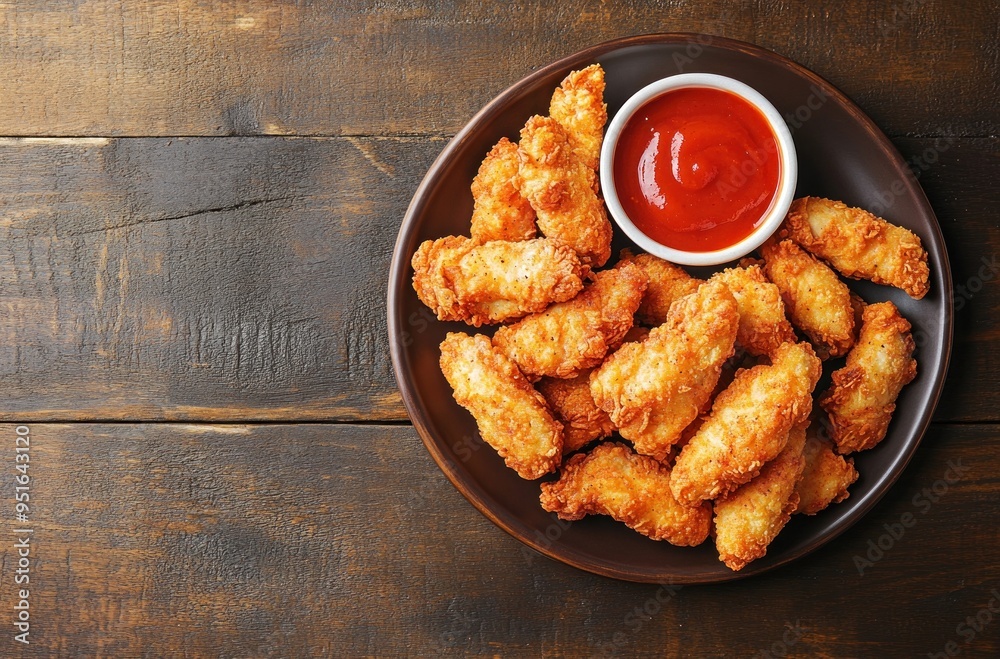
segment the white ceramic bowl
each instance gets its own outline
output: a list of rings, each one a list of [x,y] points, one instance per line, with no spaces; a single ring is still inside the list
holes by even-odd
[[[795,148],[791,134],[778,111],[763,95],[740,81],[722,75],[699,73],[673,75],[652,83],[641,89],[628,99],[609,124],[602,147],[600,163],[600,178],[605,201],[614,220],[634,243],[646,251],[674,263],[695,266],[717,265],[738,259],[754,250],[776,231],[786,214],[794,196],[798,172]],[[723,249],[704,252],[685,251],[667,246],[651,238],[636,227],[621,205],[615,186],[613,165],[618,138],[629,119],[646,103],[666,92],[691,87],[719,89],[735,94],[757,108],[766,119],[776,139],[780,161],[778,187],[763,220],[750,234],[737,243]]]

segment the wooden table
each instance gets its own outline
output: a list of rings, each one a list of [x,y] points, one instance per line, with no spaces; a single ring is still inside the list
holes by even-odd
[[[0,578],[0,656],[629,655],[726,656],[996,656],[1000,651],[1000,333],[1000,214],[1000,11],[995,3],[936,0],[800,3],[672,2],[449,3],[381,2],[66,2],[9,2],[0,9],[0,363],[3,391],[0,494],[5,501]],[[385,285],[393,243],[409,199],[431,162],[454,133],[489,99],[539,66],[592,44],[624,35],[673,31],[704,32],[753,42],[798,61],[831,81],[859,104],[912,162],[941,222],[956,282],[955,347],[946,391],[929,434],[900,480],[864,520],[817,552],[764,576],[717,586],[676,588],[620,582],[585,573],[535,554],[488,522],[445,480],[409,424],[393,380],[386,328]],[[25,522],[14,519],[18,433],[30,436],[30,500]],[[22,599],[27,606],[29,646],[15,640]],[[892,545],[868,568],[856,564],[879,541]],[[889,543],[882,538],[907,514],[917,521]]]

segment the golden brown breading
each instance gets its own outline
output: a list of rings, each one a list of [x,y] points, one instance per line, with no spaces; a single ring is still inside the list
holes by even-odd
[[[536,235],[535,213],[528,202],[521,194],[516,183],[519,165],[516,145],[504,136],[486,156],[471,184],[471,191],[475,202],[471,223],[471,237],[481,243],[495,240],[519,241],[533,239]]]
[[[737,303],[740,316],[737,343],[745,348],[751,354],[756,356],[772,354],[781,344],[795,341],[794,331],[785,314],[785,310],[779,289],[767,279],[758,265],[751,265],[747,267],[729,268],[717,273],[712,278],[724,282],[732,293]]]
[[[694,292],[703,281],[692,277],[680,267],[651,254],[641,254],[635,255],[629,250],[625,249],[620,252],[620,262],[633,262],[645,271],[649,279],[649,284],[637,313],[637,321],[650,326],[658,326],[665,321],[671,304],[679,298]]]
[[[601,363],[611,346],[619,344],[628,330],[632,327],[633,317],[646,287],[647,278],[641,269],[631,263],[625,266],[596,273],[592,282],[585,285],[584,290],[571,300],[551,306],[544,311],[529,316],[512,325],[499,328],[493,338],[494,345],[514,361],[526,376],[573,377],[583,369],[591,368]]]
[[[575,377],[567,379],[544,377],[535,384],[536,388],[545,398],[556,419],[563,424],[564,437],[563,450],[564,455],[577,450],[594,440],[606,437],[615,430],[615,426],[606,412],[597,407],[591,395],[589,382],[590,370],[585,370]]]
[[[732,570],[739,571],[749,563],[764,556],[769,545],[789,520],[800,500],[795,488],[802,475],[804,466],[803,447],[805,440],[805,429],[808,419],[794,425],[788,434],[788,441],[780,453],[763,467],[758,475],[731,493],[718,498],[714,503],[715,523],[715,542],[721,560]]]
[[[626,343],[607,358],[591,377],[591,392],[596,403],[609,414],[618,427],[622,437],[633,442],[638,452],[663,460],[686,427],[692,422],[708,403],[724,362],[733,354],[738,321],[737,305],[732,295],[722,282],[706,282],[694,293],[677,300],[671,308],[665,323],[652,330],[642,343]]]
[[[434,312],[441,321],[457,321],[466,320],[469,316],[468,309],[461,301],[455,291],[449,276],[463,256],[476,246],[475,242],[463,236],[447,236],[439,239],[425,241],[418,247],[411,260],[413,271],[413,286],[419,299]]]
[[[621,443],[610,442],[599,445],[588,454],[578,454],[571,457],[561,471],[558,481],[542,484],[540,500],[543,508],[566,520],[577,520],[589,514],[606,514],[654,540],[664,540],[677,546],[696,546],[706,539],[710,531],[711,509],[708,503],[693,507],[682,506],[671,496],[668,485],[670,474],[669,468],[650,457],[638,455]]]
[[[528,120],[521,132],[519,147],[519,188],[536,212],[538,227],[545,236],[563,241],[575,249],[583,262],[598,267],[606,263],[611,253],[612,229],[603,204],[590,184],[595,174],[575,156],[564,128],[553,118],[536,116]]]
[[[544,398],[530,384],[511,361],[492,347],[489,338],[483,335],[470,336],[463,333],[449,333],[441,344],[440,368],[452,388],[455,401],[470,412],[476,421],[483,440],[497,451],[509,467],[526,479],[535,479],[553,471],[561,461],[563,440],[562,425],[552,417]]]
[[[552,303],[565,301],[575,296],[583,287],[583,278],[590,269],[581,264],[575,252],[564,244],[550,239],[537,239],[516,242],[492,241],[481,245],[468,238],[456,235],[421,243],[412,260],[414,270],[413,285],[420,300],[433,310],[440,320],[463,321],[474,326],[511,320],[542,310]]]
[[[828,262],[843,275],[857,279],[864,279],[901,288],[915,299],[922,299],[929,290],[929,270],[926,253],[918,236],[906,229],[888,222],[860,208],[850,208],[841,202],[815,197],[804,197],[793,202],[782,230],[793,240],[812,253]]]
[[[592,170],[598,171],[604,127],[607,121],[607,109],[603,99],[605,87],[604,70],[598,63],[577,71],[571,72],[562,82],[560,87],[556,89],[552,97],[549,110],[550,116],[561,124],[565,129],[574,152],[580,161]]]
[[[815,420],[807,432],[807,437],[804,451],[805,467],[802,478],[796,486],[799,502],[795,513],[813,515],[824,509],[832,503],[837,503],[849,497],[848,487],[858,479],[858,473],[854,467],[853,460],[836,454],[832,442],[827,438],[820,435],[821,425]]]
[[[869,304],[863,312],[863,322],[857,345],[848,355],[846,365],[833,373],[831,386],[820,400],[821,407],[829,413],[831,437],[841,454],[873,448],[883,439],[895,408],[895,402],[901,389],[916,377],[917,365],[913,355],[915,347],[910,331],[910,323],[902,317],[892,302]]]
[[[786,444],[791,428],[808,417],[812,407],[812,392],[821,374],[821,364],[810,345],[803,343],[785,343],[775,351],[770,365],[760,365],[738,372],[732,384],[715,399],[709,417],[680,453],[674,467],[670,487],[678,500],[689,505],[727,493],[753,478],[764,464],[776,457]]]
[[[854,338],[854,319],[849,289],[830,268],[789,240],[784,240],[776,243],[768,241],[759,249],[765,260],[764,270],[767,276],[780,290],[787,314],[792,323],[806,334],[822,359],[843,355],[850,349]]]

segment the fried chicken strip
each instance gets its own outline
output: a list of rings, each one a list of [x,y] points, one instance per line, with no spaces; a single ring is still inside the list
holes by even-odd
[[[536,235],[535,213],[528,201],[521,194],[516,184],[519,165],[516,145],[504,136],[492,149],[483,161],[470,187],[475,202],[471,222],[471,236],[475,241],[483,243],[495,240],[517,241],[533,239]]]
[[[536,212],[538,227],[545,236],[561,240],[575,249],[583,262],[598,267],[606,263],[610,255],[612,231],[603,203],[592,187],[594,172],[578,159],[574,153],[565,129],[554,118],[537,116],[530,118],[520,133],[519,154],[519,190]]]
[[[543,395],[556,419],[562,423],[564,432],[563,455],[568,454],[578,450],[592,441],[609,436],[616,428],[607,413],[596,405],[590,392],[589,378],[591,372],[588,368],[575,377],[567,379],[544,377],[535,384],[536,389]]]
[[[546,308],[551,303],[565,301],[575,296],[583,287],[583,278],[590,269],[581,264],[575,252],[560,242],[548,239],[537,239],[516,242],[494,241],[482,244],[461,236],[449,236],[421,244],[412,259],[414,288],[420,300],[435,312],[439,320],[460,321],[476,326],[519,318]]]
[[[910,323],[902,317],[892,302],[869,304],[862,313],[863,322],[857,344],[848,355],[845,366],[832,374],[832,384],[820,400],[820,406],[829,413],[831,436],[840,454],[869,449],[875,446],[884,438],[895,408],[895,402],[902,388],[916,377],[917,364],[913,356],[915,345],[910,332]]]
[[[605,86],[604,70],[598,63],[577,71],[571,72],[554,92],[549,107],[550,116],[561,124],[566,131],[571,146],[580,161],[592,170],[598,171],[604,127],[608,119],[606,105],[603,101]]]
[[[909,230],[886,221],[863,209],[849,207],[842,202],[816,197],[805,197],[793,201],[783,228],[790,238],[813,254],[828,262],[843,275],[857,279],[864,279],[900,288],[916,299],[924,298],[929,289],[929,276],[928,257],[919,237]]]
[[[694,293],[677,300],[671,308],[665,323],[651,331],[642,343],[627,343],[605,359],[604,363],[591,375],[591,392],[596,403],[607,412],[618,427],[622,437],[633,442],[638,452],[663,461],[683,431],[707,405],[711,394],[719,378],[723,363],[733,354],[738,322],[737,305],[727,287],[720,282],[706,282]]]
[[[827,438],[820,435],[821,426],[817,421],[808,428],[804,452],[805,464],[803,476],[796,486],[799,501],[795,513],[809,515],[813,515],[826,508],[832,503],[837,503],[849,497],[848,487],[856,481],[859,475],[854,467],[853,460],[836,454],[832,442]]]
[[[553,305],[544,311],[529,316],[512,325],[499,328],[494,336],[494,345],[514,361],[526,376],[573,377],[581,371],[599,365],[611,346],[619,344],[632,325],[634,315],[646,287],[647,277],[641,269],[632,263],[625,266],[596,273],[592,282],[585,285],[583,291],[569,301]]]
[[[561,471],[558,481],[542,484],[540,500],[543,508],[566,520],[577,520],[589,514],[608,515],[646,536],[680,546],[696,546],[706,539],[710,531],[711,509],[708,503],[693,507],[682,506],[672,497],[668,485],[670,474],[669,468],[649,457],[636,454],[623,444],[611,442],[599,445],[588,454],[578,454],[571,457]]]
[[[440,368],[452,388],[455,401],[470,412],[476,421],[483,440],[497,451],[509,467],[513,469],[524,479],[533,480],[555,470],[561,460],[563,439],[562,425],[553,418],[544,399],[530,384],[511,361],[492,347],[489,338],[483,335],[472,336],[462,333],[449,333],[441,344]]]
[[[712,278],[723,282],[731,291],[737,303],[740,317],[736,342],[742,346],[751,354],[757,356],[772,354],[783,343],[796,341],[794,331],[785,314],[785,310],[780,291],[776,285],[768,281],[759,265],[750,265],[746,267],[729,268],[715,274]]]
[[[788,435],[788,441],[780,453],[763,467],[758,475],[731,493],[716,500],[714,505],[715,521],[715,540],[720,559],[732,570],[739,571],[749,563],[764,556],[769,545],[787,523],[800,501],[795,486],[802,476],[805,463],[803,452],[807,420],[793,426]]]
[[[772,354],[770,365],[760,365],[738,372],[731,385],[715,399],[709,416],[678,456],[671,477],[671,489],[677,499],[688,506],[726,494],[756,476],[763,465],[777,456],[786,445],[791,427],[807,419],[812,407],[812,392],[821,374],[821,363],[808,343],[785,343]]]
[[[854,317],[849,289],[830,268],[789,240],[769,242],[760,247],[760,251],[765,261],[764,269],[767,276],[779,289],[789,318],[793,324],[805,333],[814,345],[819,356],[824,359],[843,355],[850,349],[854,339]]]
[[[671,304],[681,297],[695,292],[702,281],[691,276],[680,267],[651,254],[642,254],[636,255],[626,249],[621,251],[619,263],[631,262],[641,267],[648,277],[649,282],[636,316],[638,321],[650,326],[658,326],[665,321]]]

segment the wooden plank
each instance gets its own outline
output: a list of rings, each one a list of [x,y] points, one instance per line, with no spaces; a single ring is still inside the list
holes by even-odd
[[[979,177],[985,174],[995,178],[1000,175],[1000,140],[931,140],[901,139],[895,142],[917,175],[933,206],[943,232],[948,251],[953,275],[955,299],[955,338],[949,375],[936,419],[952,421],[1000,421],[1000,353],[997,349],[996,319],[1000,304],[1000,226],[994,209],[1000,205],[1000,194],[995,185],[984,185]]]
[[[0,212],[0,372],[7,392],[3,415],[25,419],[95,418],[100,419],[185,418],[240,419],[404,418],[388,360],[385,313],[385,284],[393,241],[413,188],[443,143],[433,139],[253,139],[3,140],[0,144],[0,184],[7,193]]]
[[[0,420],[104,419],[155,420],[406,419],[389,366],[385,316],[385,284],[393,243],[410,196],[445,141],[425,138],[220,138],[212,139],[20,139],[0,141],[0,184],[8,193],[0,205],[0,365],[7,398]],[[996,279],[977,281],[981,268],[1000,254],[994,209],[1000,202],[994,183],[1000,171],[997,139],[904,139],[896,141],[907,159],[929,158],[936,144],[941,147],[921,177],[943,226],[957,283],[967,292],[956,314],[956,357],[939,420],[1000,420],[1000,361],[992,319],[1000,302]]]
[[[997,426],[935,425],[890,493],[862,521],[818,551],[766,575],[718,586],[675,589],[621,582],[588,574],[527,551],[468,505],[434,465],[410,426],[298,425],[259,426],[34,424],[30,425],[30,506],[28,522],[6,521],[0,566],[0,616],[6,616],[0,652],[6,656],[162,656],[555,655],[759,656],[761,651],[792,656],[925,656],[955,642],[965,655],[994,656],[1000,651],[1000,621],[995,614],[971,638],[966,618],[982,615],[999,587],[1000,459],[994,449]],[[13,642],[18,534],[11,530],[29,524],[29,647]],[[13,516],[15,427],[0,426],[0,490]],[[882,555],[864,566],[871,544],[882,547]]]
[[[1000,120],[992,93],[1000,83],[1000,51],[995,8],[989,3],[854,1],[828,8],[771,1],[741,4],[721,0],[650,3],[631,0],[611,4],[590,0],[573,4],[435,3],[345,1],[274,3],[262,0],[123,3],[113,0],[5,3],[0,10],[0,90],[0,135],[133,136],[294,134],[306,135],[452,134],[489,99],[536,68],[591,45],[622,36],[656,32],[701,32],[753,42],[792,58],[831,80],[857,101],[891,134],[996,135]]]

